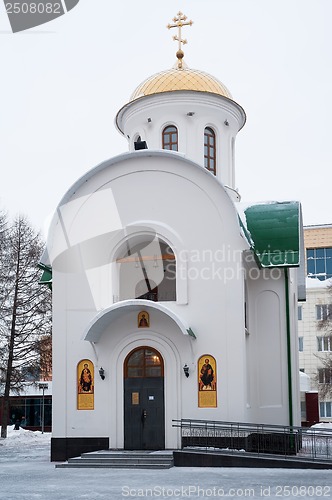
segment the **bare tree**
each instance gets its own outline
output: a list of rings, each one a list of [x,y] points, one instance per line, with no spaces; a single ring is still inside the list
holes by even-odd
[[[1,239],[0,264],[0,344],[2,364],[1,369],[3,381],[1,437],[7,437],[7,426],[9,422],[9,413],[10,391],[20,392],[23,382],[37,374],[40,366],[41,356],[41,351],[48,343],[44,341],[51,336],[51,299],[50,290],[39,284],[40,274],[38,263],[44,245],[39,235],[33,230],[25,217],[19,215],[12,224],[8,223],[7,219],[3,220],[3,230],[0,234]]]
[[[2,313],[4,298],[5,296],[3,284],[0,281],[0,396],[2,392],[1,389],[3,386],[5,379],[5,371],[2,362],[4,359],[4,355],[5,347],[3,344],[3,336],[5,332],[6,328],[4,320]],[[6,213],[4,211],[0,211],[0,277],[6,274],[5,268],[6,260],[6,251],[7,247],[6,243],[7,227],[8,222]]]

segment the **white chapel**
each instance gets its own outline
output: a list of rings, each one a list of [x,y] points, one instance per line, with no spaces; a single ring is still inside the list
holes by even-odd
[[[135,89],[128,101],[118,112],[115,121],[118,130],[128,142],[129,151],[105,161],[89,171],[68,189],[57,207],[49,232],[47,248],[42,260],[46,282],[52,272],[53,316],[53,415],[52,460],[59,460],[97,449],[177,449],[181,447],[181,435],[173,420],[192,419],[291,425],[300,425],[297,328],[297,302],[303,291],[298,275],[302,257],[302,224],[300,203],[291,201],[244,204],[235,186],[234,154],[236,135],[246,123],[245,112],[219,80],[205,72],[189,68],[183,59],[181,27],[192,24],[181,12],[168,27],[178,29],[176,63],[172,68],[149,77]]]

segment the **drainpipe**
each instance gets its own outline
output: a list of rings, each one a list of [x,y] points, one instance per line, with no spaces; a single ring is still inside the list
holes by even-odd
[[[290,317],[289,298],[289,294],[288,269],[286,268],[284,269],[285,281],[285,293],[286,315],[286,327],[287,349],[287,356],[288,378],[288,392],[289,414],[289,425],[293,427],[293,402],[292,379],[292,373],[291,350],[291,338]]]

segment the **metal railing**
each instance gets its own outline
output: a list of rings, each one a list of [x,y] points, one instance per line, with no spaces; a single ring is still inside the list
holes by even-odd
[[[173,427],[181,428],[182,449],[189,448],[208,452],[219,451],[230,453],[249,453],[259,455],[276,455],[291,458],[298,458],[302,459],[332,461],[332,431],[324,428],[306,428],[291,426],[232,422],[185,419],[173,420]]]

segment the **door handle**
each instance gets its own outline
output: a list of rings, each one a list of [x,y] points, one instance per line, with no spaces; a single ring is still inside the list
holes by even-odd
[[[147,417],[147,412],[144,408],[141,415],[141,420],[144,426],[144,423]]]

